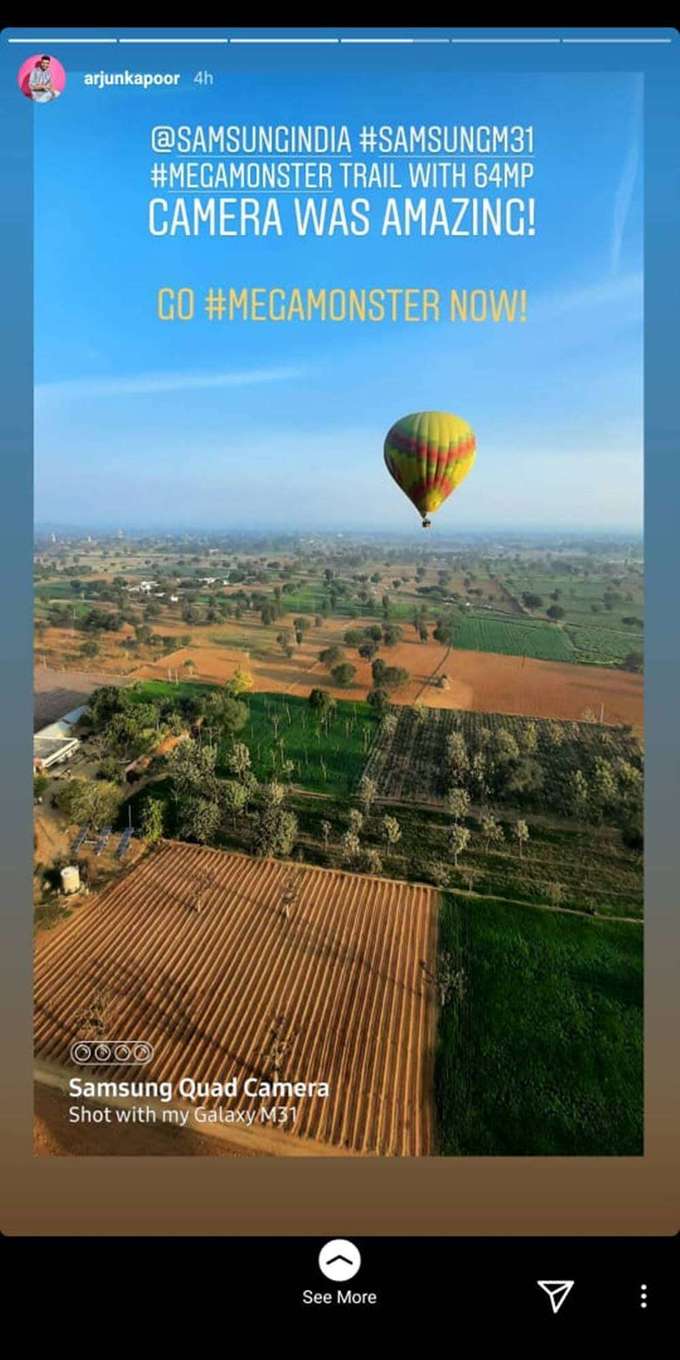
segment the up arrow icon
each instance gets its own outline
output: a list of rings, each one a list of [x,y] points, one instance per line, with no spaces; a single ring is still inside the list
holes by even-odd
[[[552,1280],[540,1280],[536,1282],[542,1290],[548,1295],[553,1314],[557,1314],[574,1286],[574,1280],[568,1280],[554,1281]]]

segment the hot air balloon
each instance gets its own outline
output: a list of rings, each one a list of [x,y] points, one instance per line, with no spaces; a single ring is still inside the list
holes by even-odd
[[[422,524],[425,529],[430,526],[429,514],[437,510],[467,476],[476,458],[476,439],[470,425],[460,417],[446,412],[424,411],[407,415],[398,420],[388,432],[384,446],[384,459],[389,472],[423,517]]]

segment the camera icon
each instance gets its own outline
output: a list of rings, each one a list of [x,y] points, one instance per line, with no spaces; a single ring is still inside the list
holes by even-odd
[[[153,1046],[146,1041],[136,1040],[76,1040],[69,1049],[71,1061],[79,1066],[90,1065],[146,1065],[154,1055]]]

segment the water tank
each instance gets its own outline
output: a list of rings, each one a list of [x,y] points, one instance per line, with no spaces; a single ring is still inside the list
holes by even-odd
[[[65,866],[61,871],[62,892],[67,895],[75,893],[79,891],[81,886],[79,870],[77,866]]]

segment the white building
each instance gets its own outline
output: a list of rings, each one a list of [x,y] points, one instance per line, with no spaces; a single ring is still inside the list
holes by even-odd
[[[33,743],[33,765],[35,773],[42,773],[55,765],[63,763],[71,758],[80,744],[79,738],[74,735],[74,729],[81,716],[87,711],[84,705],[69,712],[61,719],[45,727],[34,734]]]

